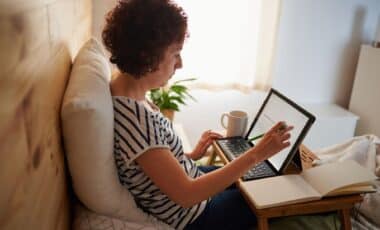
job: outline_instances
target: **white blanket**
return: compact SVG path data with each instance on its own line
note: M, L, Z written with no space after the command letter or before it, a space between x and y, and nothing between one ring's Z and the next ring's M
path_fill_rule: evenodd
M366 135L355 137L348 141L334 146L314 151L315 153L320 159L313 162L313 164L319 165L324 163L348 160L349 159L357 161L358 163L374 172L376 176L380 177L380 138L373 135ZM356 226L376 226L380 229L380 182L378 179L375 183L377 189L377 193L366 194L362 203L356 206L357 211L362 215L362 218L354 218L354 222L357 221Z
M169 226L159 221L153 217L149 215L149 221L142 223L127 221L120 219L99 214L91 211L78 202L74 206L74 217L72 227L73 230L173 230Z

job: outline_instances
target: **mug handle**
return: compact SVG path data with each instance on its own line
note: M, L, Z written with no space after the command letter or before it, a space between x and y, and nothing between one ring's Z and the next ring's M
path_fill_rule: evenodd
M227 127L224 123L225 118L224 120L224 118L229 116L229 114L227 113L223 113L221 117L221 120L220 121L223 128L227 129Z

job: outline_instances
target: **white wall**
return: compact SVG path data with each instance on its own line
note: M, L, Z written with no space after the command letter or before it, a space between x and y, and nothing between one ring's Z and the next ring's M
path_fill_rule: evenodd
M377 19L380 14L380 0L282 0L282 6L274 68L274 86L289 96L298 100L308 102L330 102L337 103L344 107L348 106L350 96L361 44L373 42L377 24Z
M348 106L361 44L366 43L371 43L375 36L377 23L380 12L380 0L283 0L282 4L274 66L273 86L295 101L302 103L336 103L344 107ZM258 106L266 93L254 93L247 95L232 91L221 93L198 91L195 95L200 95L198 104L191 103L189 107L184 108L182 112L177 114L176 121L183 123L191 144L195 144L202 130L209 128L220 130L219 118L221 114L234 108L246 109L252 117Z
M370 43L374 39L378 17L380 13L380 0L282 0L281 16L279 26L274 63L273 86L295 101L303 103L337 103L345 107L348 106L361 43ZM217 92L209 92L202 90L195 90L191 93L198 99L197 103L192 102L180 112L176 114L175 121L183 124L190 140L190 144L194 145L199 137L203 130L210 129L220 130L219 118L222 113L234 109L244 109L253 117L266 93L255 92L248 94L233 91ZM115 4L116 0L94 0L94 24L93 29L94 35L100 38L105 13Z

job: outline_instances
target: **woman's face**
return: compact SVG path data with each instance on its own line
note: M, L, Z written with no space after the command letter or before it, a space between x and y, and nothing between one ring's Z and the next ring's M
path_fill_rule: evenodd
M159 65L157 70L155 72L151 72L156 81L158 87L164 86L168 81L174 74L176 70L182 67L181 51L182 49L183 43L175 43L171 45L170 45L166 51L164 55L163 59Z

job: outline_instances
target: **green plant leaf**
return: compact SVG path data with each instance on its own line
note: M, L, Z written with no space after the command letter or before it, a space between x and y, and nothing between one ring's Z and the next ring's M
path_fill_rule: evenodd
M197 79L195 78L187 78L189 79L185 79L179 80L174 82L173 85L175 85L182 82L193 81Z
M171 109L172 109L178 112L179 110L179 109L178 105L172 102L169 102L168 104L170 108Z
M175 91L173 92L180 93L185 92L189 89L188 88L182 85L172 85L170 88L170 90Z
M195 98L190 94L186 91L185 94L194 101L197 101L196 98Z
M148 95L151 101L161 109L161 110L168 109L179 111L179 105L186 105L185 101L188 97L189 98L195 101L197 100L188 92L188 88L185 86L178 83L196 80L195 78L188 78L190 79L185 79L174 82L169 88L165 88L153 89L148 92Z
M181 104L185 104L183 98L182 98L178 96L171 96L170 99L173 100L174 100L180 103Z

